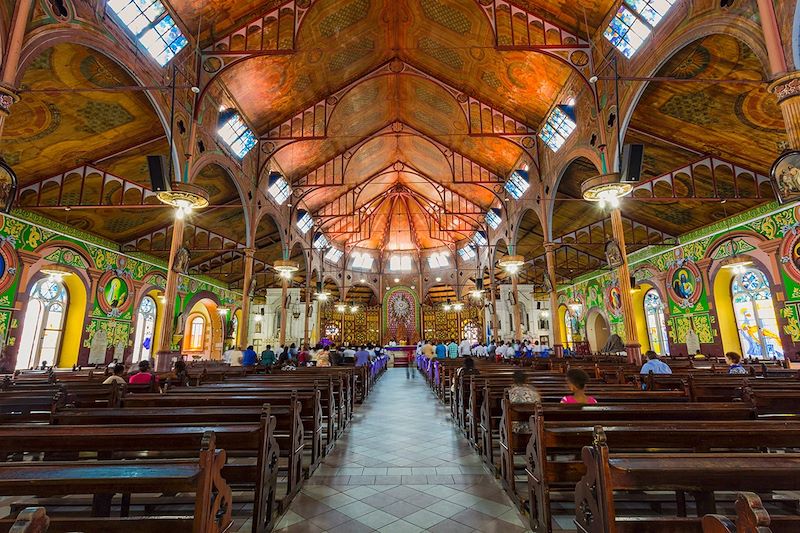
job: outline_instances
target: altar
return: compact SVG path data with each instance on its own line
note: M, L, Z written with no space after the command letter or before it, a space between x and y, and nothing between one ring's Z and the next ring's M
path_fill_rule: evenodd
M414 355L416 351L416 345L404 345L402 346L388 346L384 347L385 352L390 356L394 367L404 367L408 366L409 357Z

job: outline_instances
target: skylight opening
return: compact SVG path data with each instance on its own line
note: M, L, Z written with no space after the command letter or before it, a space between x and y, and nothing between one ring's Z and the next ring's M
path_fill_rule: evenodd
M470 260L476 257L476 250L472 244L467 244L467 245L459 249L458 252L460 256L463 260Z
M481 231L477 231L473 237L473 241L476 245L481 246L486 246L488 245L488 241L487 237L485 233Z
M511 175L505 185L505 189L515 200L519 200L523 196L530 186L528 174L526 170L518 169L511 173Z
M615 16L604 33L605 38L623 54L629 60L637 51L655 27L659 24L676 0L624 0Z
M329 246L330 242L326 236L322 233L318 233L315 237L312 243L313 248L320 250L325 248Z
M107 4L116 19L135 37L138 42L159 65L163 67L178 53L185 47L188 41L176 24L160 0L109 0Z
M353 257L352 268L360 270L371 270L373 264L374 258L370 254L363 252L354 252Z
M389 267L391 271L408 271L412 270L412 261L410 255L401 254L397 254L390 257L390 265Z
M255 136L238 114L233 113L231 117L219 128L218 133L224 142L239 159L243 158L257 142Z
M268 189L269 194L271 195L278 205L282 205L287 200L291 194L291 189L285 179L277 172L272 172L270 175L270 185Z
M551 150L558 151L577 126L575 121L570 117L558 106L554 107L542 129L539 136Z
M309 212L303 211L301 216L299 216L296 224L298 228L301 232L303 234L307 233L309 229L313 226L313 218Z
M435 252L427 257L428 263L430 268L443 268L449 266L449 253L441 251L443 252Z
M337 263L343 255L343 251L335 247L331 247L325 255L325 259L333 263Z
M503 221L500 216L495 209L491 209L486 213L485 219L488 225L493 229L497 229Z

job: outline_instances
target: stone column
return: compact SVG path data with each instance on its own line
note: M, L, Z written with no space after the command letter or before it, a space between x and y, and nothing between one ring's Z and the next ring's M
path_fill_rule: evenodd
M6 118L10 113L10 107L20 99L14 87L27 25L35 0L17 0L13 16L6 51L2 65L2 73L0 77L0 138L2 138L4 123Z
M282 282L281 301L280 303L281 307L281 315L279 337L279 345L285 345L286 341L286 334L288 313L290 312L286 305L288 290L288 279L281 277Z
M242 318L239 325L238 339L235 339L238 345L245 346L249 345L250 305L250 293L252 282L255 249L251 248L247 248L244 252L244 271L242 300L241 304Z
M168 359L171 351L171 341L173 334L175 307L179 278L179 274L174 271L174 264L177 253L183 244L184 221L176 218L174 221L171 242L167 271L165 291L164 295L165 299L163 308L164 316L158 347L157 356L157 368L160 370L165 369L169 369L169 363Z
M514 323L514 339L519 341L522 337L521 310L520 307L518 287L518 277L516 273L511 275L512 281L512 294L514 301L513 311Z
M769 60L771 73L774 75L785 73L787 69L779 28L775 14L773 0L757 0L760 18Z
M641 347L638 341L638 337L635 325L633 304L631 296L630 273L628 263L625 241L624 230L620 208L611 209L611 217L613 234L620 248L622 263L617 270L621 295L623 317L626 341L626 349L629 363L641 364Z
M561 343L560 331L561 325L558 318L558 304L556 282L555 257L554 254L557 244L550 242L545 242L544 244L546 261L547 275L550 279L551 289L549 293L550 318L550 322L552 338L552 345L555 356L559 357L563 356L563 346Z
M770 84L769 89L776 97L784 119L789 146L793 149L800 149L800 72L794 72L779 78Z

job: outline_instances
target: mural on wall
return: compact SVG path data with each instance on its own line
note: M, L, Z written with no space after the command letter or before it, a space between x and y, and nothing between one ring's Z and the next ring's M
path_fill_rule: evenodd
M414 292L407 288L401 287L392 287L384 297L383 313L384 323L384 341L393 339L400 343L413 344L419 340L419 313L417 297Z
M87 364L93 352L93 362L103 362L121 352L130 351L133 341L136 292L140 287L165 287L166 266L160 260L148 257L128 257L110 250L118 245L92 235L23 210L16 210L12 216L0 214L0 340L4 349L1 364L12 369L16 353L6 348L16 346L20 323L14 308L18 300L28 297L19 293L20 269L19 251L37 254L43 249L42 259L83 271L91 269L100 270L95 293L90 295L89 316L85 316L79 354L69 354L69 364L59 366L70 366L74 363ZM179 285L179 297L176 303L175 317L181 313L185 304L198 292L207 291L214 293L225 306L240 299L239 295L213 284L211 280L183 277ZM101 336L101 342L94 342L97 332L104 332ZM16 217L24 217L28 222Z
M666 325L672 353L686 353L685 343L690 332L694 332L705 349L721 351L722 340L717 321L717 311L710 301L710 288L706 286L703 268L710 269L711 262L751 254L777 254L773 261L763 260L770 274L762 279L739 280L739 293L735 281L729 285L728 294L714 296L729 302L741 345L727 348L740 350L746 355L762 357L783 356L788 341L800 344L800 206L794 205L781 209L775 201L703 229L682 236L681 240L688 243L674 250L653 255L653 249L645 249L629 254L629 262L638 282L647 279L663 288L667 297L664 303L670 310ZM600 304L610 320L613 329L624 339L621 322L614 323L616 307L612 295L613 273L587 274L577 279L573 285L559 288L559 302L568 305L575 302L584 302L590 307L598 305L594 300L597 286L605 287L605 297ZM585 323L579 313L575 320L575 331L585 334ZM773 252L762 251L760 243L769 243L763 250L777 250ZM708 261L708 266L700 267L697 262ZM662 281L652 281L662 272ZM681 349L675 350L676 345L684 345Z

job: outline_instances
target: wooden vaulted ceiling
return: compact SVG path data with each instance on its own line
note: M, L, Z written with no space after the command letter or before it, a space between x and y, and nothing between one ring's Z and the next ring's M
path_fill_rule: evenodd
M301 205L316 214L350 194L352 210L370 207L368 235L338 231L329 236L338 243L396 250L434 247L469 236L479 216L463 215L460 230L433 236L429 206L457 202L465 209L484 212L498 202L490 187L454 182L448 159L454 153L502 179L512 170L523 149L504 138L472 135L466 113L448 89L466 94L536 130L571 72L562 62L535 52L497 51L491 26L478 0L299 0L297 6L312 6L305 14L291 53L253 57L230 68L214 83L228 95L260 137L348 85L328 119L325 138L293 142L277 151L274 161L296 185L310 173L344 157L346 164L341 182L334 186L304 188ZM14 166L23 188L87 165L99 173L108 173L147 188L146 155L169 153L165 130L143 91L113 92L25 93L6 122L0 154ZM709 155L766 174L785 130L779 110L763 85L675 82L650 83L637 105L624 140L645 144L644 179L661 175ZM210 189L214 208L191 215L183 241L193 248L192 267L236 286L241 283L242 253L246 227L239 194L226 170L213 165L202 171L197 181ZM166 258L172 213L164 208L54 211L45 207L81 194L67 176L62 187L46 186L22 203L60 221L120 243L125 250L136 249ZM606 219L606 214L578 199L581 180L598 172L587 160L578 159L566 171L555 190L552 238L565 237L557 254L559 282L604 265L601 241L610 228L581 229ZM81 89L136 85L128 73L107 55L75 44L61 43L45 51L29 65L22 79L22 89ZM625 200L622 211L630 226L630 250L667 239L768 200L732 199L725 204L681 199L672 201ZM712 35L687 46L667 61L656 75L680 78L763 80L763 66L747 47L729 36ZM278 1L173 0L168 1L186 34L199 35L201 49L282 4ZM595 34L615 1L513 0L515 4L580 35ZM268 216L255 228L257 288L275 282L265 266L281 256L279 227ZM543 266L542 230L536 214L529 210L518 229L518 250L533 265L524 280L539 283ZM700 172L694 187L701 192L709 188L709 179ZM678 190L687 191L691 185L684 176L677 176ZM112 203L122 192L110 188L103 203ZM745 194L764 187L738 184ZM305 267L302 250L291 253ZM299 284L306 274L303 269L294 279ZM723 182L719 196L730 194Z

